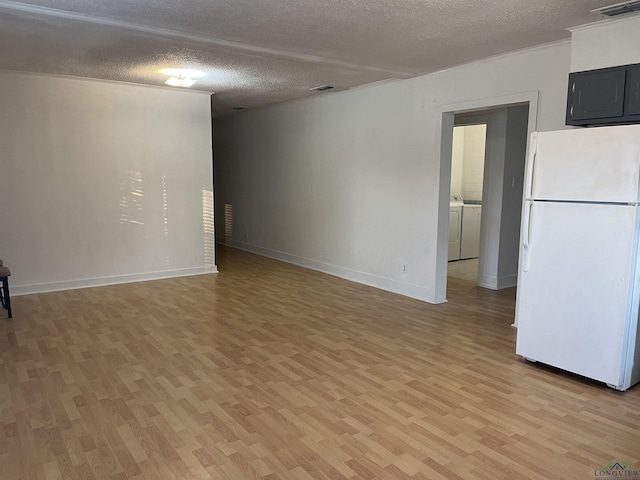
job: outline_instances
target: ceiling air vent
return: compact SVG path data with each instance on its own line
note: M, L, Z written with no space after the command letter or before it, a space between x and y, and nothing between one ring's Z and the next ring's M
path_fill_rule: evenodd
M232 110L236 111L240 111L244 110L248 108L247 106L234 106L236 107L232 107Z
M318 86L310 88L310 90L315 91L321 92L333 89L335 87L328 85L320 85L322 86Z
M599 13L605 16L611 17L634 12L640 11L640 0L632 0L630 1L624 2L600 8L592 10L593 13Z

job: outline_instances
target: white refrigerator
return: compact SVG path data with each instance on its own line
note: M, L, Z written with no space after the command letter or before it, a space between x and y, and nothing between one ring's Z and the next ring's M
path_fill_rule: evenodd
M526 166L516 307L517 344L516 353L526 358L605 383L618 390L625 390L640 381L640 356L638 322L640 299L640 264L639 260L640 212L640 125L631 125L533 133L531 138L530 151Z

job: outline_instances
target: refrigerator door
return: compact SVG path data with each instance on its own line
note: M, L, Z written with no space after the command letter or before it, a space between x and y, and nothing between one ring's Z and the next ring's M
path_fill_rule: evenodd
M640 160L640 125L621 126L577 129L547 132L535 132L532 137L525 189L526 199L590 202L635 203L639 200Z
M632 206L592 204L537 202L528 201L525 205L523 222L521 267L519 272L516 309L517 333L516 353L524 357L603 382L618 388L623 384L627 355L627 334L634 312L630 300L633 287L630 280L635 264L635 250L634 233L636 226L637 208Z

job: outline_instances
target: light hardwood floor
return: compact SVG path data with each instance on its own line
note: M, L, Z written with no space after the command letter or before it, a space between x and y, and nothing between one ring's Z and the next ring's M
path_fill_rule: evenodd
M514 290L495 292L450 279L449 304L431 305L232 249L218 248L220 274L18 297L14 300L14 321L0 321L0 479L344 479L593 479L595 470L615 460L640 467L640 388L621 393L588 381L524 362L514 354Z
M453 278L470 282L477 284L478 280L478 265L479 259L475 258L473 259L467 259L448 262L448 271L447 275L449 279Z

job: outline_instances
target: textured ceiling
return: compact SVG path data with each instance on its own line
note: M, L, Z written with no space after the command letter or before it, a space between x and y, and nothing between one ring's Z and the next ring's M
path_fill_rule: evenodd
M569 38L566 28L599 20L590 10L616 2L611 0L220 0L37 0L25 2L0 0L0 69L76 76L162 86L167 77L157 71L163 68L194 68L207 73L191 88L215 93L213 104L215 116L231 113L234 106L257 107L322 93L309 91L312 86L331 84L336 90L396 78L406 78L517 49Z

